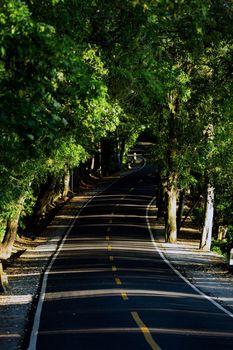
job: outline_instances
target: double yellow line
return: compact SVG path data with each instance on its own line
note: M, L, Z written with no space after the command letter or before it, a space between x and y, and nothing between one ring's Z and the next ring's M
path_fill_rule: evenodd
M137 312L133 311L131 314L137 325L143 334L145 339L150 346L152 350L162 350L159 346L155 341L152 336L149 329L144 323L139 316ZM121 296L124 301L128 300L128 296L126 292L121 292ZM115 277L115 283L118 285L122 285L122 282L119 277ZM114 265L112 265L112 271L115 272L117 271L117 267ZM112 247L109 243L107 246L108 251L112 251ZM112 263L114 261L114 257L109 255L109 259ZM110 242L110 236L106 234L106 241ZM110 232L110 227L108 227L107 232ZM109 222L111 224L112 222L112 218ZM133 188L129 190L132 192Z
M161 350L161 349L152 337L152 336L149 329L143 322L139 316L137 312L131 312L131 314L136 323L143 334L147 342L153 350Z

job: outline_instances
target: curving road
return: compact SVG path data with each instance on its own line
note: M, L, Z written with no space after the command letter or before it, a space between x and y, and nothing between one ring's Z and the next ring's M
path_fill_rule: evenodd
M233 319L185 282L162 258L152 241L148 226L147 213L153 215L148 206L155 194L156 178L149 167L147 167L118 181L88 203L69 231L45 276L30 343L29 350L66 349L88 350L93 349L103 350L176 349L182 350L203 349L233 349Z

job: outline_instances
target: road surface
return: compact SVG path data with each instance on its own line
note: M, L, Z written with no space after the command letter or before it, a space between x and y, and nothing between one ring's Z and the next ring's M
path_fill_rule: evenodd
M181 350L204 349L233 349L233 319L225 312L217 307L194 289L171 268L156 250L149 231L147 214L153 215L149 205L155 195L156 189L156 176L148 166L119 180L88 203L74 223L53 260L45 276L32 332L29 350L66 349L88 350L92 349L101 350L177 349Z

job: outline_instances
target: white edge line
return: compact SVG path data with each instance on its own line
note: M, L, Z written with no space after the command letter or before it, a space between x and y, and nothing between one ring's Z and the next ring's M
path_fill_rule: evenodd
M40 322L41 315L43 303L45 298L45 293L47 285L48 276L53 264L61 250L68 235L73 227L76 220L82 211L93 197L91 199L87 201L83 207L79 210L69 228L66 233L63 237L60 243L56 252L51 260L49 265L44 273L41 289L39 293L40 293L39 300L37 306L36 312L34 318L32 331L31 332L29 345L28 350L32 350L36 349L37 339Z
M194 290L214 305L219 309L229 316L233 318L233 313L224 308L224 307L217 302L211 297L202 292L201 290L194 285L178 271L164 255L160 249L155 241L151 227L149 220L149 214L148 216L149 209L154 201L156 197L153 197L153 198L149 204L148 204L146 212L146 219L149 232L151 240L156 250L167 265L184 281Z
M40 323L42 308L45 297L45 293L47 285L48 276L53 264L61 250L67 237L72 229L76 221L83 210L95 197L104 192L108 189L114 184L122 178L127 176L133 173L141 170L145 167L146 163L146 159L142 159L144 160L144 164L138 169L134 170L128 174L125 175L117 179L111 183L105 188L90 198L78 211L69 228L66 233L61 240L56 252L52 258L43 276L42 284L41 288L39 292L39 300L37 305L36 312L34 317L32 331L31 331L29 343L28 350L36 350L37 340Z

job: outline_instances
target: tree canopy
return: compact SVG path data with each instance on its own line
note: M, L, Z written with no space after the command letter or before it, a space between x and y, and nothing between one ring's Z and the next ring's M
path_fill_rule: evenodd
M51 177L62 179L65 169L70 170L95 157L104 142L114 145L115 158L122 161L127 150L144 129L157 139L154 149L154 161L159 164L167 208L167 241L175 242L177 233L176 220L176 202L180 192L194 186L201 179L204 189L211 185L216 191L216 217L221 224L233 225L228 213L232 205L232 185L230 180L232 165L232 75L233 37L232 33L233 5L231 1L203 0L178 1L162 0L115 0L108 2L101 0L51 0L47 1L31 0L0 0L0 176L0 225L3 233L11 220L19 221L26 211L33 211L43 186ZM0 252L7 248L2 246Z

